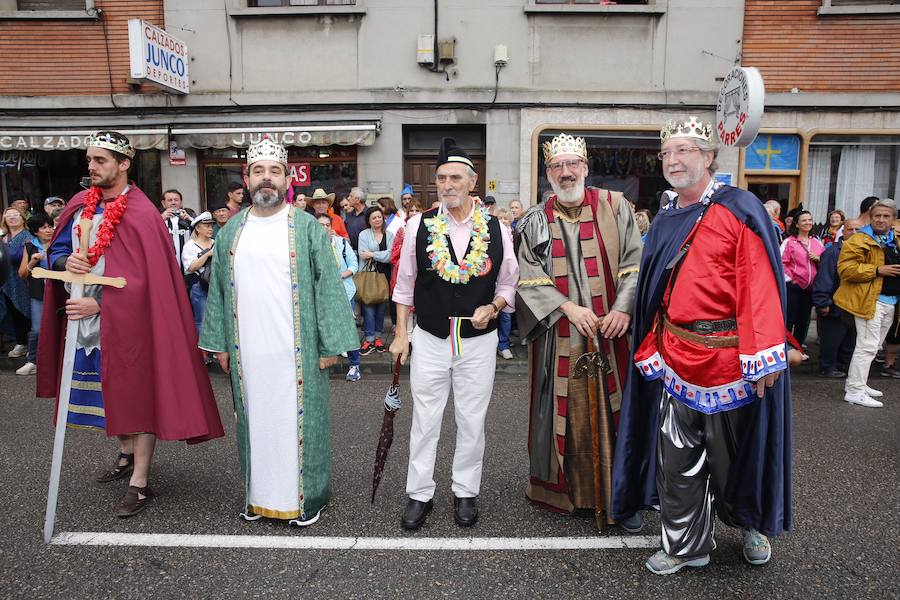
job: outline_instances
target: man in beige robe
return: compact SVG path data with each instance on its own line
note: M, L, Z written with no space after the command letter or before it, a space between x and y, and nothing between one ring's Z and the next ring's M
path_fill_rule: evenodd
M563 133L543 145L546 173L555 194L530 210L520 219L518 253L520 271L518 316L520 333L530 341L530 374L529 481L526 493L531 501L564 513L584 508L606 513L606 522L611 523L608 512L611 487L612 455L618 411L630 362L626 333L629 328L641 251L640 233L634 221L630 204L621 193L584 186L588 170L585 141ZM610 369L602 378L572 377L575 363L588 349L589 338L606 359ZM597 386L597 406L592 410L587 386ZM629 531L641 529L639 515L623 524Z

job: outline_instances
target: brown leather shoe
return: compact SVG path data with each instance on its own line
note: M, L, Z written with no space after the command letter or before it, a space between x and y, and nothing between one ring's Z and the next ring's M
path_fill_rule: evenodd
M117 517L121 518L125 518L133 516L143 511L146 507L147 503L152 499L153 495L148 485L142 488L134 486L130 486L119 504L117 511Z
M123 478L132 474L134 467L134 454L119 453L113 468L107 471L94 479L98 482L103 483L109 482ZM123 460L126 461L124 465L119 463Z

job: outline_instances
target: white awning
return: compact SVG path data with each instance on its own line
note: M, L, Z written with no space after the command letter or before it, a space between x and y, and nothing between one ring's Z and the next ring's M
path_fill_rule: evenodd
M243 148L261 140L266 133L274 140L286 146L327 146L334 145L349 146L353 145L368 146L373 145L380 126L375 122L364 123L333 125L296 125L274 126L268 125L214 128L199 128L181 127L173 128L171 132L179 146L202 149L213 148Z
M349 146L353 145L372 146L380 129L380 121L314 125L301 124L271 124L245 125L234 127L197 127L183 126L136 129L117 128L116 130L127 136L136 150L167 150L170 137L174 137L178 146L202 149L244 148L261 139L266 134L286 146L329 146L334 145ZM84 149L86 138L98 130L94 129L33 129L29 130L0 130L0 151L21 150L61 150Z
M44 150L42 151L85 149L86 138L98 130L66 130L48 129L46 130L6 130L0 131L0 151L21 150ZM165 150L168 146L168 130L163 127L153 129L120 129L116 130L128 137L135 149L140 150Z

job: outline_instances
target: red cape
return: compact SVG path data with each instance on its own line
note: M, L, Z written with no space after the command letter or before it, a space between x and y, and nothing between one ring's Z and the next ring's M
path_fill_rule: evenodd
M105 254L105 274L111 277L124 276L128 283L122 290L107 286L103 291L100 316L101 377L107 436L144 432L156 434L159 439L199 442L224 435L215 399L197 342L197 335L181 272L172 249L171 238L153 203L133 183L127 195L127 207ZM58 394L66 325L64 306L68 296L61 282L46 280L38 355L37 396L55 398ZM83 206L86 192L80 192L70 200L60 218L55 236L68 227L75 212Z

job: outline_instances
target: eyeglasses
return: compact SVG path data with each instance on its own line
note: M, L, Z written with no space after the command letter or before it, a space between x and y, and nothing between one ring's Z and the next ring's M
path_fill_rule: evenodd
M562 171L566 167L570 170L574 170L584 162L578 158L573 160L564 160L548 165L548 169L554 173L558 173Z
M690 152L700 151L700 148L696 146L692 146L688 147L681 147L676 149L672 151L662 151L657 154L657 158L662 161L669 157L676 156L681 158L686 157Z

